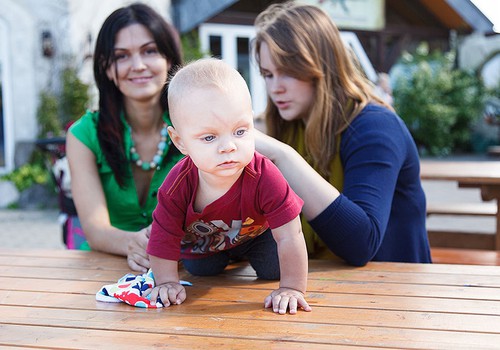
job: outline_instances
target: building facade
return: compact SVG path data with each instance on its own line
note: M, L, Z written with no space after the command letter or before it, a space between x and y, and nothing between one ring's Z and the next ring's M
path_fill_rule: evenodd
M129 0L0 0L0 174L8 172L25 163L29 158L38 134L37 111L42 91L58 92L61 88L60 75L63 69L69 65L76 67L82 80L88 83L92 82L92 52L98 32L105 18L116 8L134 2ZM151 0L144 1L170 20L170 0Z
M61 89L60 74L65 67L70 65L76 68L81 79L92 86L92 56L97 34L105 18L117 8L135 2L127 0L0 0L0 174L8 172L25 163L28 159L38 134L37 111L40 100L40 93L44 91L57 92ZM353 48L370 79L376 80L376 72L388 72L401 50L409 48L420 40L433 40L437 47L449 47L452 35L467 35L475 32L486 33L493 25L467 0L329 0L306 0L325 7L341 25L345 42ZM249 44L254 35L253 22L257 14L275 0L141 0L154 8L183 33L195 30L199 35L203 51L218 56L237 68L246 79L253 97L255 114L265 109L266 98L262 80L252 59ZM355 22L346 15L360 9L357 18L364 16L362 21Z

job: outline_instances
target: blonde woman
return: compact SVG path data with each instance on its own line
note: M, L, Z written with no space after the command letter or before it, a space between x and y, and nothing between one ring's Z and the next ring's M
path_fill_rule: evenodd
M318 7L290 2L270 6L258 16L255 22L257 33L254 43L255 55L267 87L268 103L265 115L268 135L257 134L256 149L274 161L293 189L304 201L303 212L303 228L310 258L339 257L353 265L360 266L372 261L431 262L430 251L425 225L425 196L421 185L419 159L415 144L406 126L389 105L377 97L373 86L360 71L353 57L343 44L338 30L328 15Z

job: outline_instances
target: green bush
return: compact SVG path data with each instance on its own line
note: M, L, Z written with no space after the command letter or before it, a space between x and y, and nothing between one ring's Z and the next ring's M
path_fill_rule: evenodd
M201 49L201 45L199 39L198 30L192 30L192 31L182 34L181 39L181 43L183 52L184 60L187 62L201 58L205 55Z
M61 94L61 102L60 119L63 126L66 126L68 122L76 120L82 116L87 108L89 100L89 96L88 92L89 86L81 81L78 77L76 69L72 67L68 67L63 71L62 76L63 88Z
M71 66L67 66L62 73L62 90L60 94L56 94L48 91L43 91L40 95L40 102L37 113L37 118L40 130L38 136L40 138L58 136L62 135L64 128L70 121L74 121L82 116L87 108L90 99L88 91L89 86L81 81L78 77L76 69L72 68Z
M405 54L400 62L403 72L396 80L393 93L395 109L407 124L422 154L443 156L455 152L471 150L471 126L481 115L485 90L481 80L472 72L468 72L454 68L454 55L450 53L444 54L436 52L431 55L425 50L425 45L421 45L413 55Z
M39 126L39 130L38 137L43 138L57 136L61 135L62 129L60 120L58 116L58 101L57 97L53 94L47 91L42 91L40 95L40 103L37 112L37 118Z
M16 169L10 173L2 176L2 180L12 181L16 187L20 192L36 184L45 185L49 183L50 179L50 174L48 170L41 165L37 164L32 164L28 163Z

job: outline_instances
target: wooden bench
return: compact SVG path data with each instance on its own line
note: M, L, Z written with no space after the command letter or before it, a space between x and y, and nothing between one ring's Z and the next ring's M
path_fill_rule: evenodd
M495 236L494 232L490 233L480 232L467 232L456 230L429 229L428 234L429 240L431 247L470 249L485 250L495 250ZM427 208L427 216L434 215L467 216L490 217L495 217L497 212L497 203L479 202L477 203L428 203Z
M470 216L495 216L497 212L497 207L496 203L480 202L476 203L427 203L427 216L432 215L447 215Z
M458 264L481 265L500 265L500 252L487 250L467 249L445 248L439 247L431 247L431 254L433 263L442 264Z
M466 249L487 250L495 250L495 233L473 232L466 232L455 230L434 230L428 229L427 231L430 245L431 247L452 248Z
M488 147L488 151L487 152L489 156L494 157L500 157L500 146L498 145L494 146L492 146Z

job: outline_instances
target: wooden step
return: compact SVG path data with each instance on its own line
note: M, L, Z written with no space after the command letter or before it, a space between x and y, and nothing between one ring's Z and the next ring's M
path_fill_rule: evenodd
M468 249L489 250L495 251L495 233L473 232L466 232L442 230L428 230L428 236L431 247L439 247Z
M493 202L494 203L484 203L478 202L480 203L427 203L427 215L448 215L471 216L495 216L497 212L497 204Z

